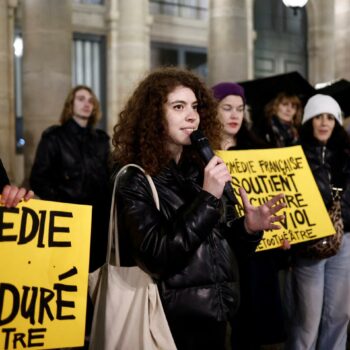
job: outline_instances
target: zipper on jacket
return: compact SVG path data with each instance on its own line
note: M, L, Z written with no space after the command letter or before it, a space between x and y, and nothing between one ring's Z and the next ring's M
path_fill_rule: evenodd
M329 170L327 169L326 164L326 146L322 146L321 153L321 163L323 167L324 167L327 172L328 176L328 182L330 190L330 194L332 195L332 189L331 178L331 174Z
M221 289L217 277L217 266L216 264L217 260L215 252L217 252L215 241L213 235L209 235L209 241L210 251L213 261L214 280L215 284L215 288L217 292L219 300L219 313L218 318L221 320L223 317L223 301Z
M338 199L339 199L340 195L340 194L343 190L343 189L339 187L335 187L333 183L332 182L332 178L331 173L332 172L328 171L328 175L330 191L331 195L333 200ZM322 150L321 157L322 165L325 166L325 164L326 146L322 146Z
M321 155L321 159L322 165L325 165L325 158L326 150L326 146L322 146Z

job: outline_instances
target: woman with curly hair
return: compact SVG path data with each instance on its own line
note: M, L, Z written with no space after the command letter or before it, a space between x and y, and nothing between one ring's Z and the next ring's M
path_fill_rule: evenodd
M285 205L278 203L282 196L277 196L261 207L251 206L244 191L240 192L245 208L245 217L233 221L228 201L221 201L225 184L231 178L224 162L215 155L205 167L191 146L190 134L199 127L208 138L212 147L218 149L220 140L220 124L216 117L216 104L210 92L199 78L189 71L176 68L162 68L151 73L142 80L126 104L114 129L113 141L115 162L120 166L135 162L152 176L159 196L160 210L156 208L148 182L138 168L130 167L120 175L115 195L118 207L118 216L121 265L128 266L138 265L147 272L157 281L168 322L178 349L225 349L226 324L237 308L239 301L237 268L233 247L238 244L249 252L255 249L261 238L261 230L277 228L276 222L282 218L275 213Z

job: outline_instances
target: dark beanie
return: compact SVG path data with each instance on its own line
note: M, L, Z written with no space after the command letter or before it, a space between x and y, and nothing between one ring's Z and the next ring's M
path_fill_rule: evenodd
M212 89L214 96L218 101L220 101L229 95L234 95L241 96L245 105L246 102L244 92L244 90L242 86L236 83L224 82L218 84L213 86Z

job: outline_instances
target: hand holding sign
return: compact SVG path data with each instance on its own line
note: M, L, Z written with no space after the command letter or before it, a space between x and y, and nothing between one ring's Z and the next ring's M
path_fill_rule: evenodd
M0 265L7 267L0 270L0 349L18 349L27 348L44 349L61 348L82 346L84 339L89 255L91 224L91 206L31 199L28 203L23 201L14 208L0 206ZM9 185L9 198L16 200L26 199L26 192Z
M2 204L7 207L15 207L20 201L24 199L26 201L34 197L34 192L32 191L28 191L24 188L18 188L17 186L11 185L6 185L3 189L1 197L1 204Z
M251 230L256 229L261 229L261 225L265 225L264 234L257 251L281 247L286 250L293 244L329 235L335 232L320 194L304 154L300 145L286 148L233 151L217 151L217 155L225 161L232 178L231 183L238 200L241 186L245 191L239 204L235 208L239 216L247 216L246 227ZM285 197L280 197L280 201L286 204L283 208L275 199L279 193L283 193ZM275 215L282 207L284 217Z
M280 201L284 196L283 194L279 194L275 196L271 199L265 203L257 207L251 205L245 190L243 188L239 188L239 192L241 197L244 211L245 219L244 221L245 227L248 233L251 233L263 230L269 230L278 229L281 227L274 223L284 219L286 217L283 215L274 215L280 210L286 207L285 203Z

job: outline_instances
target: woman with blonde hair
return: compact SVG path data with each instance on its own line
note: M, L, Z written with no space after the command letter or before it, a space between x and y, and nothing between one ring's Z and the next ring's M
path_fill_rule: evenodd
M263 118L252 127L259 137L272 147L282 147L296 145L299 139L299 134L298 130L300 126L302 113L302 105L301 101L297 95L281 92L265 106Z

